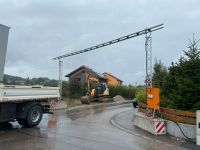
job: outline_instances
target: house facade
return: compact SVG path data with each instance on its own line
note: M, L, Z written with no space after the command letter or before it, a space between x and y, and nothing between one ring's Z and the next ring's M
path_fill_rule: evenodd
M107 80L107 84L110 85L115 86L122 85L122 83L123 81L111 74L106 72L104 72L103 75Z
M79 82L82 85L86 84L88 81L88 77L93 78L93 82L105 83L107 82L107 79L105 77L89 68L89 67L83 65L66 75L65 76L65 77L69 77L69 81L71 80L75 80Z
M122 82L124 82L115 76L109 73L105 72L102 74L96 72L87 66L83 65L78 68L69 73L70 74L65 75L65 77L69 77L69 81L70 81L74 80L79 82L82 85L84 85L88 83L88 77L90 77L90 83L96 85L94 84L103 83L107 83L107 85L118 86L118 85L122 85Z

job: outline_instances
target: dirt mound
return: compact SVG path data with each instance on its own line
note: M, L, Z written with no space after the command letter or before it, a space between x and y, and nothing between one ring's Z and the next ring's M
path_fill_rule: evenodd
M114 98L113 96L113 100L117 102L118 101L125 101L125 100L122 96L118 95L117 94Z

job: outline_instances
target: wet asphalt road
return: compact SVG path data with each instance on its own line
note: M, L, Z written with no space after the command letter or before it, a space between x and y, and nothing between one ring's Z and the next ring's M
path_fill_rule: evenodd
M33 128L24 128L18 125L16 122L9 126L7 125L4 127L0 127L0 150L85 150L83 149L90 150L144 150L142 149L151 150L165 150L182 149L179 144L173 145L167 143L161 143L153 140L143 138L140 136L133 135L123 131L115 127L111 124L110 119L115 115L124 111L129 111L133 108L126 104L126 105L113 106L109 107L102 106L94 108L90 108L73 110L67 112L63 111L57 112L54 114L48 114L44 115L41 123L37 127Z

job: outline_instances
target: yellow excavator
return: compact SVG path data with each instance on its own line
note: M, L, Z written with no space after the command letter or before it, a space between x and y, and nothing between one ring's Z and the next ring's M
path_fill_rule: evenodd
M112 99L109 95L109 90L106 83L99 83L99 80L93 77L88 76L87 81L87 94L86 96L82 96L81 99L81 103L84 104L90 104L90 102L96 101L101 102L105 102L112 101ZM91 87L91 82L93 82L93 87ZM94 85L95 83L95 87Z

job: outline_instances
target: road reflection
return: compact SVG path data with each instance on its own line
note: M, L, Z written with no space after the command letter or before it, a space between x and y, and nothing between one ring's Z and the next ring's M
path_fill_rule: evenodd
M55 111L51 114L44 114L41 123L37 126L33 128L27 128L20 125L19 125L17 121L13 122L5 123L1 123L0 126L0 135L3 134L7 133L16 132L21 133L21 134L33 137L42 138L52 138L57 137L61 134L58 134L58 132L61 132L66 129L68 124L77 119L86 117L91 117L95 115L96 113L100 113L111 108L104 106L100 106L96 105L98 106L94 106L91 108L90 106L86 106L83 110L83 108L78 109L66 110L67 109L57 110ZM119 108L121 106L115 106Z

